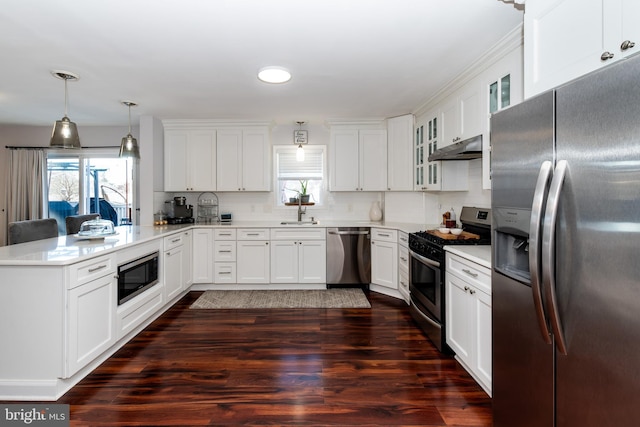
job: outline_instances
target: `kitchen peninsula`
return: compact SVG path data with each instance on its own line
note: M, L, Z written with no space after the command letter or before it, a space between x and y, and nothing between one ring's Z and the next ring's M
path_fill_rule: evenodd
M273 221L257 222L236 222L232 227L225 225L124 226L115 228L118 234L95 240L83 240L73 236L64 236L0 248L0 311L2 318L0 329L3 350L0 354L0 400L56 400L182 297L197 279L198 257L210 268L214 263L212 253L196 253L198 234L219 231L266 230L270 236L274 230L312 230L324 236L326 226L351 225L352 221L284 226ZM118 306L118 267L153 254L158 255L157 283ZM357 222L358 226L395 229L401 234L420 230L425 225L415 224ZM283 288L310 287L323 288L325 283L305 284L275 284L268 281L240 287ZM371 290L403 298L397 289L375 288ZM212 282L205 286L219 287Z

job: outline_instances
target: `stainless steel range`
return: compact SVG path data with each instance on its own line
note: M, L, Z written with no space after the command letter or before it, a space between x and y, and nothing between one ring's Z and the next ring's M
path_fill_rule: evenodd
M463 231L461 235L442 234L435 230L420 231L409 235L410 262L409 267L409 279L411 299L410 304L410 312L413 318L438 349L444 353L454 353L445 342L446 333L445 316L445 256L444 245L491 245L491 210L472 207L463 207L460 216Z

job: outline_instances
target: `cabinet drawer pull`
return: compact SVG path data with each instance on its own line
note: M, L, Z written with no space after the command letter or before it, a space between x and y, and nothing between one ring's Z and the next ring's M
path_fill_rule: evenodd
M107 265L101 265L96 267L88 269L88 272L91 273L92 273L107 267Z
M261 234L257 233L247 233L247 236L258 236Z
M180 241L182 239L179 238L171 240L171 243L176 243Z
M390 234L382 233L376 233L380 236L386 237L390 237Z
M622 42L621 47L620 47L622 51L625 51L635 46L635 42L633 42L629 40L626 40Z
M228 275L232 273L227 271L226 271L222 271L217 274L222 275Z
M462 271L471 276L475 278L479 276L478 275L477 273L474 273L467 269L462 269Z
M219 233L220 236L231 236L231 233Z
M220 250L217 252L222 253L231 253L231 250Z
M601 60L604 61L611 59L614 57L614 54L610 52L606 51L601 55Z
M399 258L404 262L407 262L407 259L404 257Z

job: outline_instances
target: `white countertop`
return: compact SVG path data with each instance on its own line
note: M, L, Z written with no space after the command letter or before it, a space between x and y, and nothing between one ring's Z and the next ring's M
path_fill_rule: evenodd
M270 220L266 221L234 221L231 225L211 224L193 224L150 226L122 226L114 228L118 234L95 240L84 240L71 236L63 236L8 246L0 247L0 266L51 265L66 265L119 250L126 246L142 243L187 229L196 228L260 228L305 227L321 228L332 227L351 227L356 226L395 229L409 233L426 229L430 226L422 224L344 220L320 221L316 224L288 225L282 225L279 221Z
M472 245L464 246L466 245L454 246L444 246L445 251L458 255L490 269L491 267L491 246L487 245Z

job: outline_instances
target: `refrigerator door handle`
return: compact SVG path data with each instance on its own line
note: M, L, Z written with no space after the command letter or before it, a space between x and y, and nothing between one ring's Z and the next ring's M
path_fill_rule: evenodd
M561 353L567 355L567 349L557 303L555 284L555 231L558 208L562 188L568 167L567 160L560 160L557 163L549 191L545 214L542 243L542 269L544 290L548 305L550 306L549 315L551 325L554 333L557 350Z
M531 285L534 305L538 322L543 339L546 344L552 344L552 341L549 330L542 300L541 279L540 271L541 257L541 239L540 239L542 220L542 212L545 200L547 187L551 178L553 166L550 161L544 161L541 166L536 184L531 211L529 238L529 258Z

